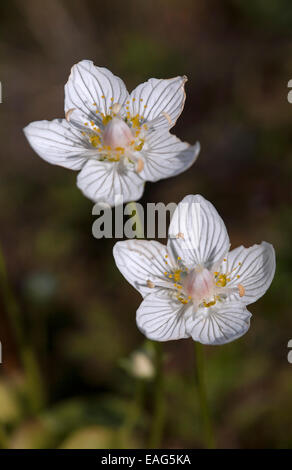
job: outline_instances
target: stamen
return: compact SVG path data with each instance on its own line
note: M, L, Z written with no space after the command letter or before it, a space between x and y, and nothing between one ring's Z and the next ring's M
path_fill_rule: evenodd
M137 164L136 168L136 172L139 173L143 170L144 166L144 162L143 159L139 158Z
M239 296L242 297L243 297L245 293L245 287L244 289L243 285L239 284L238 284L237 288L238 286Z
M65 114L65 118L67 121L68 122L70 121L70 117L72 113L73 113L76 108L72 108L68 110Z
M154 288L155 286L155 285L152 281L148 280L147 281L147 286L150 288Z

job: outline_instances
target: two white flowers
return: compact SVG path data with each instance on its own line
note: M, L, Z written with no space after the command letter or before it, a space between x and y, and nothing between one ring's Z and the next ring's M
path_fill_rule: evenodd
M65 88L65 119L33 122L25 128L24 133L33 148L45 161L75 170L80 170L76 183L86 196L95 201L114 205L116 195L122 196L124 202L137 200L142 196L145 181L155 181L177 175L190 167L197 158L200 148L198 143L193 146L181 141L169 132L183 109L185 98L184 85L186 77L177 77L169 80L151 79L140 85L129 95L123 82L105 68L95 67L91 61L84 60L74 66ZM269 287L275 273L275 254L272 245L265 242L250 248L239 247L229 252L230 244L224 223L211 203L200 196L187 196L178 206L171 221L167 247L155 241L133 240L118 242L114 248L114 257L117 265L124 276L143 296L143 301L137 312L137 326L148 338L158 341L164 341L190 337L204 344L222 344L232 341L246 333L249 327L251 314L246 307L261 297Z

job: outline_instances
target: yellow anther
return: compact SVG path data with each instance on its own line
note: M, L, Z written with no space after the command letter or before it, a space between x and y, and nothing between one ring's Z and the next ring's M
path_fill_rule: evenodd
M174 278L177 283L180 279L181 271L181 270L176 270L174 273Z
M103 123L104 125L108 124L109 121L112 120L112 116L108 115L107 115L103 117Z
M100 137L97 135L91 135L89 139L93 147L97 148L99 145L101 141L100 142Z
M216 304L216 299L215 299L212 301L208 302L208 303L204 301L203 303L204 307L208 307L207 308L212 306Z
M136 128L140 127L140 117L138 114L131 119L132 125L132 127Z
M231 281L230 280L228 277L228 280L225 274L217 274L216 277L217 281L216 279L216 285L219 287L225 287L227 282Z
M144 140L140 140L140 144L137 145L133 148L137 151L141 151L144 145Z

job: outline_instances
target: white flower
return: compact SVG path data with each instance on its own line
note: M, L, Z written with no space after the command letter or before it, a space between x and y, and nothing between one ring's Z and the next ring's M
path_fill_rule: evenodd
M164 341L190 337L204 344L221 344L229 342L243 335L249 329L251 313L245 307L254 302L264 294L270 285L275 271L275 256L273 246L265 242L248 248L239 247L229 252L229 238L223 221L212 204L200 196L186 196L178 206L170 223L168 246L155 241L137 240L129 240L116 243L114 250L114 257L117 265L124 277L141 293L144 298L137 312L137 326L148 338L159 341Z
M97 67L90 60L84 60L73 66L65 90L65 119L56 119L52 121L39 121L29 124L24 130L26 136L33 149L46 161L74 170L81 170L77 179L77 185L87 197L97 202L102 201L114 206L115 195L122 195L125 202L139 199L142 195L145 181L156 181L179 174L191 166L197 158L200 148L199 144L191 146L169 133L169 129L174 125L183 108L185 100L184 85L187 77L178 77L166 80L153 78L140 85L129 95L123 81L105 68Z

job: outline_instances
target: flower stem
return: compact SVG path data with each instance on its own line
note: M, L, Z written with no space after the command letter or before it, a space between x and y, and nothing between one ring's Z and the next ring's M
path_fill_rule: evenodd
M158 342L151 342L153 345L155 354L154 360L156 373L155 378L154 405L154 413L150 433L149 444L149 448L159 448L162 438L164 426L165 411L164 402L164 392L163 369L163 353L162 344ZM130 205L131 205L132 211L136 210L136 230L137 238L144 238L144 225L141 220L137 206L135 202L131 202Z
M120 438L121 444L121 448L127 448L128 445L132 443L130 441L134 429L140 414L143 400L144 392L144 381L138 378L137 377L135 385L135 393L133 398L133 402L125 421L124 425L121 430L121 434Z
M213 431L208 404L207 398L205 376L205 372L204 368L205 366L203 345L199 342L195 342L195 348L196 370L196 376L201 413L204 429L205 444L206 448L214 448L215 446Z
M155 384L154 407L154 413L149 443L149 448L158 448L160 447L163 434L165 417L164 389L163 370L163 352L162 345L159 341L154 343L155 349L155 361L156 371Z
M39 366L34 353L27 340L23 328L20 309L12 291L8 278L4 257L0 246L0 292L6 312L9 317L12 329L14 333L17 344L20 357L25 373L29 399L30 401L31 411L38 412L43 407L44 399L44 393Z

